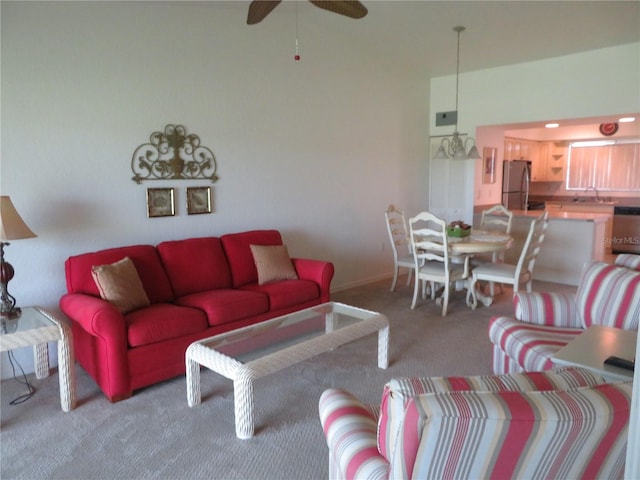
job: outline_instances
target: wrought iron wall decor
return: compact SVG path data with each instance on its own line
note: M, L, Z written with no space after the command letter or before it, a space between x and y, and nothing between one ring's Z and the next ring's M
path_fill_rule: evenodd
M210 149L201 145L199 137L194 134L187 135L185 127L181 125L169 125L165 127L164 132L155 132L150 135L150 143L141 144L134 152L131 163L131 167L134 174L132 180L139 184L145 180L178 180L209 179L213 183L218 180L216 159Z

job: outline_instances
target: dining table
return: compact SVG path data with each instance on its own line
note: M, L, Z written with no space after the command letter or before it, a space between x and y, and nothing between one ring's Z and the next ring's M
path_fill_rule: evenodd
M512 246L514 240L512 236L503 232L476 229L472 229L469 235L462 237L448 236L449 250L453 262L457 258L463 259L467 256L472 256L476 254L493 253L504 251ZM481 289L476 288L475 294L477 299L481 301L485 306L489 306L493 301L492 297L484 294ZM469 281L467 278L467 304L471 309L472 305L472 293L468 290Z

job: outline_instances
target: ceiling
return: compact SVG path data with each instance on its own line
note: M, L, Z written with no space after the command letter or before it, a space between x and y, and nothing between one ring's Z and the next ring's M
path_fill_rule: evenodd
M214 1L216 8L231 8L238 17L238 28L248 28L267 33L297 21L302 36L307 28L322 32L340 40L347 47L351 44L373 48L389 62L397 63L399 71L410 69L427 78L456 74L457 35L453 28L460 25L467 28L461 35L460 52L460 73L556 57L625 44L640 42L640 0L619 1L545 0L533 1L517 0L499 1L361 0L368 10L368 14L362 19L355 20L322 10L303 0L286 0L257 25L245 25L249 1ZM588 119L553 119L578 125L617 121L618 117L599 117ZM640 114L640 105L630 105L630 111L616 113ZM541 126L537 124L518 124L507 128L532 128ZM631 60L640 68L640 57Z
M277 15L295 17L297 9L299 28L303 30L305 24L311 23L333 35L345 38L346 44L353 42L376 48L381 54L398 62L405 68L414 68L428 77L435 77L456 73L456 34L452 28L459 25L467 27L461 36L460 72L471 71L559 56L640 41L640 1L469 1L447 0L443 1L361 0L368 9L368 15L361 19L355 20L318 9L307 1L283 2L260 25L246 26L246 12L249 2L231 2L232 7L240 10L243 28L265 29L281 27L280 23L272 17Z

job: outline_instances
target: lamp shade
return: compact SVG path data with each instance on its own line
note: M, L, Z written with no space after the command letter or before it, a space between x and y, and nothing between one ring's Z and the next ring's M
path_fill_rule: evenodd
M473 145L471 149L469 151L467 156L471 159L480 159L483 157L481 157L477 148L476 145Z
M446 160L449 158L443 146L441 145L438 149L435 156L433 158L436 160Z
M0 196L0 240L4 241L29 238L32 238L37 236L24 222L15 208L9 196L4 196Z

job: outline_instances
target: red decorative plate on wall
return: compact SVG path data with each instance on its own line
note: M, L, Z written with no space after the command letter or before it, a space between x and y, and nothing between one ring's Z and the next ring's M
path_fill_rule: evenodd
M610 136L614 134L618 131L618 123L603 123L599 125L599 130L601 134L606 136Z

